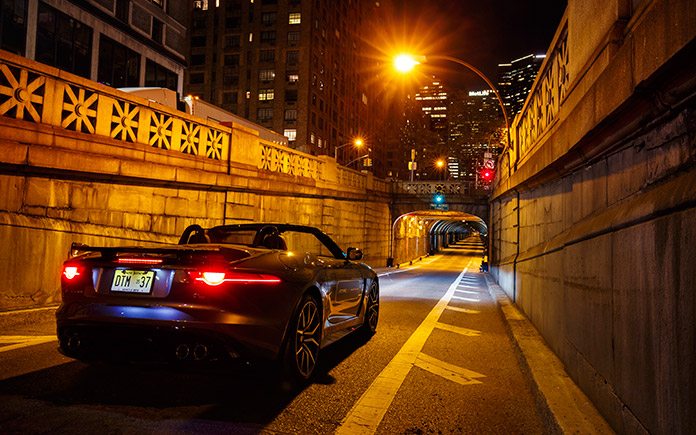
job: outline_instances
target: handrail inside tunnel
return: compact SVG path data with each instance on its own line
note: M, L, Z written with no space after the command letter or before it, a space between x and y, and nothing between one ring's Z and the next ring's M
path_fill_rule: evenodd
M392 223L389 248L389 256L387 260L387 267L394 267L395 249L398 224L406 225L405 232L406 250L408 256L408 241L411 229L415 224L416 242L416 251L418 248L418 242L420 237L427 234L427 253L431 255L438 251L442 247L446 247L457 240L458 235L464 235L479 232L485 239L488 234L488 227L485 221L478 216L465 212L437 210L410 211L397 217Z

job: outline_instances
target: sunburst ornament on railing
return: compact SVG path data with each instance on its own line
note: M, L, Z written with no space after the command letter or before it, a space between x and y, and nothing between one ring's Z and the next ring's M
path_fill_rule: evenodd
M110 134L111 137L117 139L130 142L137 142L137 131L139 124L139 119L140 107L130 104L132 103L115 100L113 104L112 115L112 126Z
M152 112L151 118L150 129L149 145L153 147L168 150L171 148L171 142L173 119L171 116L156 112Z
M207 134L206 153L206 157L218 160L221 160L222 156L225 136L222 132L211 128L209 128Z
M96 106L99 95L94 92L87 93L86 89L80 88L75 88L69 84L65 84L63 95L63 107L61 119L61 127L80 132L94 134L97 114Z
M181 136L182 134L182 141L181 145L180 150L183 153L194 155L198 155L198 145L200 141L200 125L189 122L183 122Z
M46 78L22 69L12 67L6 64L0 64L0 103L0 115L12 116L17 119L28 120L39 123L41 120L40 110L42 110L44 101L44 94Z

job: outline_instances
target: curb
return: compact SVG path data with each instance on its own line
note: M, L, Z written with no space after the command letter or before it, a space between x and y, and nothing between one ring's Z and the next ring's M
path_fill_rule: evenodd
M551 432L565 434L611 434L615 433L590 401L569 376L560 360L546 344L544 340L534 326L509 298L499 285L486 272L485 277L489 293L500 309L524 370L529 376L537 402Z
M9 329L38 323L55 321L55 313L59 305L53 305L37 308L0 312L0 335Z

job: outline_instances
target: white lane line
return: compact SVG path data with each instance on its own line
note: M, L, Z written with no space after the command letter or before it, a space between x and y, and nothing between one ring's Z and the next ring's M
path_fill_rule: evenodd
M421 266L416 266L418 267L414 267L405 269L401 269L384 273L378 274L379 277L386 276L393 274L395 274L405 272L419 268Z
M396 355L382 371L354 405L336 431L336 435L363 434L374 434L408 373L413 366L428 338L438 323L439 318L452 297L457 285L467 271L467 266L450 286L447 291L402 347Z
M446 379L457 383L461 385L481 384L482 382L475 379L476 378L486 377L485 375L439 360L423 353L420 353L416 361L415 365L420 368L442 377Z
M22 348L50 342L57 341L57 337L53 334L48 336L0 336L0 352L4 352Z
M478 299L464 297L454 296L453 295L452 299L462 300L470 302L480 302L480 300Z
M471 291L467 290L460 290L458 289L454 291L456 292L463 293L467 294L478 295L482 292Z
M463 308L451 306L448 306L444 309L449 310L463 313L472 314L479 314L480 312L481 311L464 308Z
M481 335L481 331L460 327L444 323L439 322L435 325L439 329L454 332L461 335L468 336L477 337Z

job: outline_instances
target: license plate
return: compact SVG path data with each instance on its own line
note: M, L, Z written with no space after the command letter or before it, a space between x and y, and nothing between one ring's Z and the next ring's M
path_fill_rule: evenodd
M150 293L153 283L155 275L155 271L147 271L123 269L119 269L114 271L114 276L111 287L111 291L119 292L138 293Z

